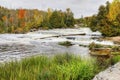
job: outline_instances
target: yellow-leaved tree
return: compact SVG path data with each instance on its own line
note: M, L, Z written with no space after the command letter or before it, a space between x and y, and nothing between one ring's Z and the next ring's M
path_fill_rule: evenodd
M111 21L114 21L116 18L120 13L120 0L113 0L113 2L111 3L108 15L108 19Z

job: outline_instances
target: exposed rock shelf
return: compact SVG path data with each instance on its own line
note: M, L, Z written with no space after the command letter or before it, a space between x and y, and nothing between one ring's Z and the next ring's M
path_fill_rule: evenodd
M120 62L114 65L115 66L110 67L104 71L100 72L99 74L95 76L93 80L120 80Z

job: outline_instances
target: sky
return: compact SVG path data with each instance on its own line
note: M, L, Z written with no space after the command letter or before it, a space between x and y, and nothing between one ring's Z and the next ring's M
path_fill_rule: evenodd
M32 9L47 10L49 8L51 8L55 10L55 9L60 10L60 9L64 11L67 9L65 8L70 8L74 14L74 17L77 18L81 17L82 16L90 16L97 13L98 11L99 6L101 5L105 5L106 1L110 1L110 2L113 0L0 0L0 5L8 8L12 8L14 9L21 8Z

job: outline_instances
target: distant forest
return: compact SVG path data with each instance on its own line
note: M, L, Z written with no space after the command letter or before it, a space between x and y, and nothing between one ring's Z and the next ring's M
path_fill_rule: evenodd
M68 28L74 27L75 22L74 19L72 11L68 8L67 8L65 12L64 12L60 10L59 11L55 10L53 11L52 9L48 8L48 11L42 11L35 9L31 10L27 9L16 9L18 10L3 8L5 7L0 7L0 33L23 33L28 32L32 29L45 29L60 28L65 28L70 27Z
M58 10L53 10L49 8L47 9L49 10L45 11L35 9L31 10L27 9L15 9L17 10L12 9L8 9L1 6L0 9L0 33L24 33L28 32L32 29L45 29L62 28L73 28L75 24L79 24L84 27L89 27L94 31L100 31L105 36L120 36L120 0L113 0L113 2L111 3L107 1L106 4L107 5L101 5L99 8L98 13L92 16L88 17L82 17L78 19L74 19L74 15L70 8L67 8L66 11Z

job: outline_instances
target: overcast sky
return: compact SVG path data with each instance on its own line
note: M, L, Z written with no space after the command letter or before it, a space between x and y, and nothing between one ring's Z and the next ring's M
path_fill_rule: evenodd
M34 9L36 8L42 10L47 10L49 8L56 9L60 10L58 9L65 10L67 8L71 8L72 12L73 12L75 17L78 18L76 17L81 17L81 15L86 16L91 16L93 14L97 13L99 6L106 3L106 1L110 1L110 2L113 0L0 0L0 5L1 5L8 8L23 8Z

